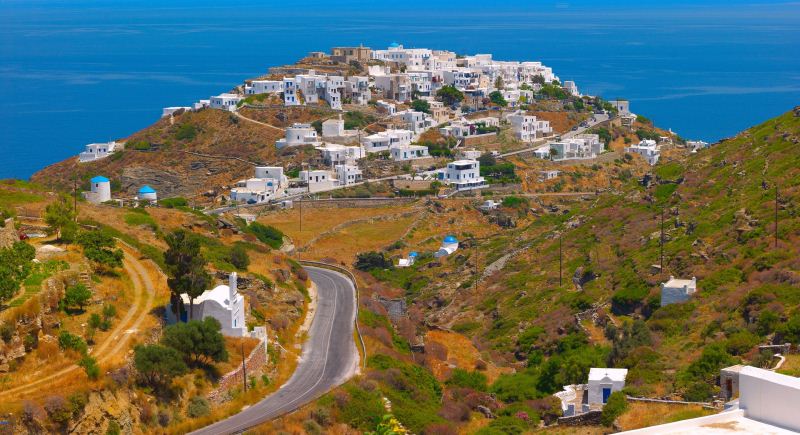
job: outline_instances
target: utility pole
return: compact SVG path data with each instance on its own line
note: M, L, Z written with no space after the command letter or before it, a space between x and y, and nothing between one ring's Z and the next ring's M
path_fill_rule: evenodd
M660 265L662 274L664 270L664 219L665 209L662 205L661 219L661 223L660 246Z
M475 243L475 276L476 276L474 288L475 292L477 292L478 288L478 284L480 277L479 272L478 255L479 255L477 239L473 239L473 243Z
M777 183L776 182L775 193L775 221L774 242L776 250L778 246L778 217L779 205L778 201L779 197L779 192Z
M78 191L77 190L77 174L75 174L73 178L74 183L73 196L73 209L75 222L77 222L78 217L77 200Z
M243 341L241 343L241 356L242 360L243 380L244 391L246 394L247 390L247 382L246 365L245 361Z

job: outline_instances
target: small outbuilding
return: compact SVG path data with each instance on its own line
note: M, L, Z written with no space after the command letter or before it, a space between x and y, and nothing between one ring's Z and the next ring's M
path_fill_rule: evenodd
M593 405L604 405L607 401L612 392L621 391L624 387L628 370L619 368L591 368L589 373L588 382L588 403L590 408Z
M671 275L669 280L661 285L661 306L677 303L686 302L697 290L697 284L696 277L694 277L690 280L686 279L677 279L672 276Z
M138 194L138 199L146 201L155 202L157 201L157 191L148 185L145 185L139 189Z
M108 178L101 176L95 176L90 181L90 192L84 192L84 196L87 201L94 204L99 204L111 200L111 192L110 181Z
M457 239L452 235L448 235L448 236L444 238L442 245L438 251L433 255L437 258L447 256L455 252L459 248L459 243Z
M409 253L408 258L403 258L399 260L397 268L398 267L408 267L414 264L418 256L418 252L413 251Z

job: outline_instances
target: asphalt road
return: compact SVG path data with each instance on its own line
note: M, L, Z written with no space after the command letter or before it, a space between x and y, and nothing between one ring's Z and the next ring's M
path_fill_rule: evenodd
M358 362L358 355L354 340L354 324L356 312L355 290L350 280L342 274L322 268L305 267L311 280L316 284L318 296L316 313L309 331L309 337L303 348L302 356L292 377L279 390L246 409L226 419L191 433L196 434L229 434L242 432L254 426L293 411L317 398L336 386L344 382L355 373Z

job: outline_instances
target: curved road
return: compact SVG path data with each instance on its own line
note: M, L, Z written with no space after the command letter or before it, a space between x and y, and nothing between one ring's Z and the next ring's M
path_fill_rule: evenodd
M310 278L316 285L318 298L316 312L309 333L309 337L303 348L302 356L292 377L276 392L231 417L194 432L192 434L224 434L239 433L259 424L295 410L317 398L348 379L357 371L358 355L354 340L354 324L356 313L356 303L355 290L351 281L340 273L325 269L305 266Z

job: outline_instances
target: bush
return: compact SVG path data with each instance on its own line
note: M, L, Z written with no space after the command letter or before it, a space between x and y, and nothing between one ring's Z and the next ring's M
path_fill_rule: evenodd
M230 252L230 263L240 270L246 270L250 263L250 259L246 250L241 244L235 244L232 248Z
M188 207L188 200L182 197L174 197L172 198L167 198L159 200L159 205L166 208L171 208Z
M370 252L358 253L354 267L359 270L368 271L375 269L391 269L393 266L392 262L382 252L368 251Z
M473 389L477 391L487 391L487 377L482 373L474 371L470 372L460 368L453 369L453 371L449 379L447 380L446 385Z
M94 380L98 379L100 375L100 369L95 358L85 355L78 363L79 366L83 367L89 379Z
M255 235L258 240L266 244L274 249L278 249L282 246L284 234L278 229L268 225L264 225L258 222L252 222L247 228L247 232Z
M621 415L627 408L628 404L625 396L622 391L616 391L610 395L607 402L603 408L601 418L601 423L606 426L612 426L617 417Z
M196 137L197 133L197 129L194 125L186 123L179 126L175 134L175 138L178 140L186 140L191 141Z
M411 107L412 110L426 113L430 113L430 105L428 101L420 99L417 99L413 101L412 100Z
M187 408L187 415L191 418L196 418L204 416L209 414L210 410L210 405L208 401L203 397L199 396L194 396L189 399L189 402Z
M59 335L58 341L60 349L67 350L73 350L77 351L82 354L86 354L87 350L87 346L84 340L80 337L76 335L69 333L68 331L62 330Z
M192 320L186 323L179 323L165 327L162 343L180 352L187 361L196 364L225 361L229 360L225 344L224 338L220 332L221 328L219 321L212 317L208 317L202 320Z

